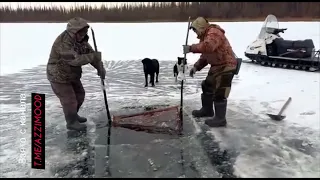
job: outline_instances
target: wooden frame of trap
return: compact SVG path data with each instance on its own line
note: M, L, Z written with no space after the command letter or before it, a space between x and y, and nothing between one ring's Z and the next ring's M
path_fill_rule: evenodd
M144 131L152 133L175 134L176 134L180 133L182 129L181 126L181 119L179 114L179 110L180 106L175 106L169 107L167 108L157 109L140 113L138 113L127 115L117 115L119 116L114 115L113 117L112 126L117 127L121 127L130 129L138 131Z

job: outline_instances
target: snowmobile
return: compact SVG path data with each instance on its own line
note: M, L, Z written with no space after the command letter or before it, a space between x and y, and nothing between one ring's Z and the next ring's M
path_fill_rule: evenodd
M260 64L264 66L279 67L286 68L290 68L299 70L316 71L320 70L320 50L315 51L315 47L312 39L298 40L293 41L291 40L284 40L279 34L287 30L288 28L280 29L277 19L274 15L270 14L266 18L257 39L248 46L245 52L245 56L251 60L254 63Z

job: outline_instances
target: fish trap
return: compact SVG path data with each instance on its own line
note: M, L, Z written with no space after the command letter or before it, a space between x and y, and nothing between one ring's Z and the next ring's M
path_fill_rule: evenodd
M158 109L137 113L126 115L114 115L113 118L112 125L115 127L119 127L126 128L138 131L145 131L151 133L175 134L178 134L181 130L181 120L179 114L179 107L181 106L172 106L174 107L170 107Z

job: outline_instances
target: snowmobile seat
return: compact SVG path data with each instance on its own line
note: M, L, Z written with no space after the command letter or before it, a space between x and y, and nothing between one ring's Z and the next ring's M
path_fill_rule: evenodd
M278 38L274 40L274 42L278 49L280 48L285 50L289 48L293 48L293 43L294 41L289 40L285 40L281 38Z
M311 48L311 49L315 48L314 44L312 39L300 40L293 41L289 40L285 40L281 38L279 38L274 40L276 45L276 46L284 48L290 48L294 49L307 48L305 49Z
M315 48L313 41L310 39L293 41L289 40L285 40L281 38L279 38L274 40L274 44L276 47L277 53L278 55L289 52L288 49L291 49L291 51L296 50L302 49L305 51L302 55L301 52L295 53L291 53L287 55L287 57L300 58L304 58L311 57L314 46Z
M289 49L293 48L293 41L287 40L285 40L281 38L276 38L278 39L275 39L273 43L274 43L275 48L273 49L275 49L277 53L275 54L279 55L287 52L287 49Z
M312 39L307 39L305 40L298 40L293 42L293 47L298 49L299 48L307 48L305 49L311 48L311 49L315 48L314 44Z

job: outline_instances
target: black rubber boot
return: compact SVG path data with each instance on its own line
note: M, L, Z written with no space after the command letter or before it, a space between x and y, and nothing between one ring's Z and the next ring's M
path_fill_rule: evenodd
M83 117L82 117L77 114L77 115L77 118L80 123L82 123L87 122L87 118ZM77 113L78 113L79 110L82 104L81 102L79 105L78 103L77 109Z
M223 101L215 102L214 101L215 111L215 116L216 117L205 120L205 124L209 126L210 127L222 127L226 126L227 122L226 119L227 101L228 100L221 100Z
M82 124L80 124L78 120L78 116L76 115L68 115L70 116L66 116L66 122L67 122L66 126L68 130L83 131L87 130L86 129L86 125Z
M79 115L76 116L79 118L77 118L79 122L79 123L83 123L87 122L87 118L79 116Z
M213 105L213 95L203 93L201 94L202 108L199 110L193 110L192 113L193 116L198 118L201 117L209 117L214 116Z

